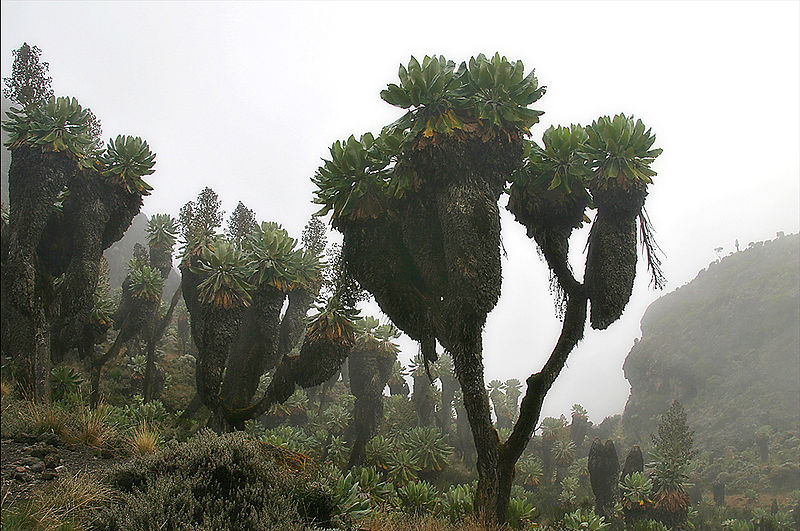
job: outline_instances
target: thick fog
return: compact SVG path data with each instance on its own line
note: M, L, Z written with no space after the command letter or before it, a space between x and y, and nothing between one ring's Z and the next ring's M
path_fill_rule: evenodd
M157 172L147 180L156 190L146 199L143 212L175 214L206 185L218 192L228 214L241 199L262 220L276 220L297 237L314 210L311 177L333 141L379 129L403 113L380 99L378 91L397 79L397 67L412 55L443 54L457 63L481 52L522 60L549 90L533 107L546 112L531 134L536 141L550 124L589 123L600 115L626 112L650 125L664 154L653 164L657 174L646 205L662 250L669 291L685 283L717 256L715 247L731 252L737 239L742 244L800 230L800 2L700 2L324 3L150 3L2 2L2 76L9 76L13 51L25 41L42 49L57 95L75 96L102 120L105 139L123 133L143 136L157 154ZM555 343L560 327L548 289L548 272L523 228L503 210L504 280L502 298L487 322L484 342L487 379L525 378L540 368ZM565 414L575 401L584 404L593 422L622 411L629 391L621 369L646 307L660 294L649 290L647 272L641 267L631 302L621 320L603 332L589 331L545 402L544 415ZM586 232L573 237L572 266L581 275ZM402 340L404 361L416 354L416 344Z

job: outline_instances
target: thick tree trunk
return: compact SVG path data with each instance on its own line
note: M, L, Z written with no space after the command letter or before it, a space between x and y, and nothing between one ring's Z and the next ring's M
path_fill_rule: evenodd
M600 439L595 439L590 447L588 467L591 485L595 498L596 511L598 515L602 515L608 520L613 517L613 509L618 496L619 464L617 453L614 445L611 440L606 441L605 445L601 443Z
M435 403L433 393L432 384L427 375L418 370L413 377L414 386L411 400L418 418L418 422L420 426L434 426L434 415Z
M441 406L439 422L442 433L447 437L453 420L453 402L457 386L457 381L448 375L444 376L440 375L440 379L442 387L441 392Z
M347 439L352 442L352 448L348 463L348 468L362 465L366 457L365 449L368 441L376 432L383 415L383 390L390 375L395 356L380 351L359 349L354 351L349 355L351 393L356 397L352 421L347 431Z
M22 146L12 150L11 164L9 170L9 195L10 217L6 237L4 262L2 270L4 298L2 344L2 350L11 356L17 364L25 369L25 382L36 401L49 402L50 330L46 310L51 289L38 273L37 249L55 200L76 170L77 164L64 153L43 152L39 149Z

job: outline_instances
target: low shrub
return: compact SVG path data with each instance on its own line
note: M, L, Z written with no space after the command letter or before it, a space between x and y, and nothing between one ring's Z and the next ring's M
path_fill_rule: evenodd
M109 476L109 483L120 493L120 502L105 511L98 525L99 529L117 530L182 529L304 529L308 524L329 525L335 515L335 506L331 490L326 480L314 472L289 468L291 462L280 459L281 452L269 452L270 448L242 433L219 435L205 429L184 443L171 443L164 451L152 455L137 457L122 465Z

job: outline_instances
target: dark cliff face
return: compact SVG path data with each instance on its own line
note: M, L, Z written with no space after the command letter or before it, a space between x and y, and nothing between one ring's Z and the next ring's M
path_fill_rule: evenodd
M742 447L753 443L755 429L768 424L778 431L796 431L800 422L800 265L800 235L789 235L766 242L754 244L711 265L688 284L660 298L649 307L642 320L642 339L633 346L623 367L632 391L622 418L626 433L644 443L656 428L658 415L667 409L672 400L679 399L686 409L690 427L695 430L697 443L708 449L727 446Z

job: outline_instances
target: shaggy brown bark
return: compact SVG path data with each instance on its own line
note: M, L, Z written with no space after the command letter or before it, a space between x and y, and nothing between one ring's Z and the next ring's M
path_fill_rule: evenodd
M348 358L350 373L350 383L351 393L356 397L353 413L353 418L346 434L347 438L352 444L352 448L348 463L348 468L362 465L366 457L365 449L368 441L376 432L383 414L383 399L382 392L388 381L394 361L397 356L382 352L357 347Z
M597 514L609 519L613 517L613 509L618 497L619 463L615 446L611 440L606 441L605 446L597 437L593 442L590 449L588 467L591 485L595 498L595 506Z
M9 170L9 200L10 214L5 255L2 269L3 313L2 334L2 350L10 355L24 375L24 383L36 401L49 402L50 333L47 315L48 307L52 302L52 282L40 275L37 249L58 195L77 170L76 162L64 153L43 152L39 149L21 146L12 150L11 163Z

